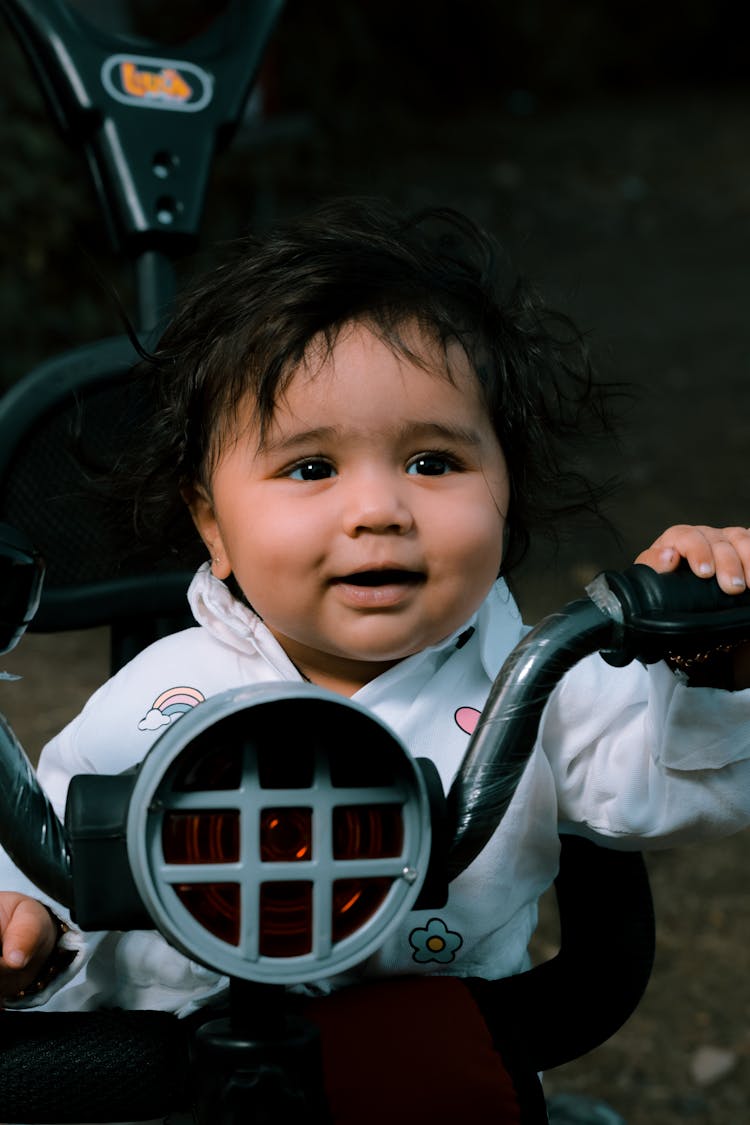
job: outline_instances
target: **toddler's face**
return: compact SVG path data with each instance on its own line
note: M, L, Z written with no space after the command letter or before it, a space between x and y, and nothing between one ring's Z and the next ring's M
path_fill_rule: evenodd
M217 462L208 496L199 490L190 504L196 524L214 560L213 573L222 578L233 573L244 594L294 662L313 681L349 694L404 657L437 643L460 627L481 603L499 572L509 493L505 461L468 362L460 347L448 348L452 382L446 378L443 351L413 328L408 343L424 360L424 368L393 351L365 326L353 323L342 330L330 356L312 351L278 404L264 444L250 411Z

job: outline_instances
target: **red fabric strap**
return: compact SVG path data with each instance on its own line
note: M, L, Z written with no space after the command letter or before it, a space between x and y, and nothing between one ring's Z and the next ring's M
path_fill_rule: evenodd
M520 1125L521 1117L516 1091L470 991L458 978L442 977L395 978L357 985L308 1002L303 1013L320 1028L326 1091L335 1125L390 1125L469 1121L474 1125Z

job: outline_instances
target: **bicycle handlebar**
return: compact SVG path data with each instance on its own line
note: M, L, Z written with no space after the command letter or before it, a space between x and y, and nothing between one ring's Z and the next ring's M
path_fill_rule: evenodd
M750 635L750 589L739 595L725 595L715 582L699 579L686 571L660 576L647 567L636 565L620 573L607 572L598 576L588 589L590 597L573 602L532 629L509 656L496 679L448 796L454 832L449 852L449 879L454 879L477 856L495 830L508 807L534 745L542 711L555 684L581 658L598 650L611 663L622 665L636 658L650 663L673 651L686 652L698 634L701 646ZM3 722L0 726L0 835L12 858L44 892L65 905L72 904L70 850L66 835L11 729Z
M65 829L38 782L33 768L10 726L0 714L0 818L3 824L1 834L3 846L14 863L33 883L56 901L66 906L72 906L73 896L70 849Z
M690 644L704 646L703 622L713 644L725 637L750 639L750 590L739 596L723 595L715 584L683 574L659 575L638 565L620 574L601 574L589 588L589 598L576 601L540 623L515 647L496 680L448 798L455 817L455 833L449 856L449 877L454 878L477 856L505 814L533 748L543 708L552 689L568 669L589 653L597 651L620 665L637 658L649 663L672 651L688 652ZM6 1117L32 1123L113 1120L111 1107L116 1104L119 1121L157 1114L168 1100L172 1108L184 1101L188 1052L183 1024L166 1013L99 1012L77 1014L39 1014L30 1020L12 1020L12 1038L18 1052L0 1050L0 1104ZM69 892L69 851L65 834L7 725L0 730L0 829L6 842L17 839L13 857L42 888L64 903ZM133 1052L137 1077L129 1094L112 1096L113 1082L120 1082L129 1052ZM61 1096L63 1077L75 1075L75 1097L68 1101ZM78 1062L70 1057L70 1050L86 1059L87 1082L80 1083ZM29 823L40 836L29 849ZM64 1060L51 1072L51 1053ZM34 1106L30 1106L29 1090L36 1089ZM21 785L22 796L11 796L16 785ZM33 1050L24 1050L31 1038Z

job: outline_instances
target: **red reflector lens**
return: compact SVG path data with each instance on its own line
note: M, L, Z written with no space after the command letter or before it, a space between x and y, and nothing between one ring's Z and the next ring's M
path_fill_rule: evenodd
M378 877L369 879L356 879L336 880L333 885L332 938L334 942L339 942L353 933L369 921L385 899L392 883L391 878Z
M312 883L300 881L281 882L262 883L260 889L260 927L259 950L261 955L278 958L300 956L310 952L312 948Z
M400 856L403 848L404 831L401 805L385 805L336 807L333 811L333 856L337 860L363 859Z
M260 822L260 854L262 862L289 862L310 861L312 854L312 810L304 808L282 808L262 810Z
M237 862L240 854L239 831L239 813L235 810L214 811L168 812L164 816L162 828L162 844L165 861L172 864L203 864Z
M184 884L175 886L175 890L182 903L196 920L219 939L235 946L239 944L240 926L240 887L235 883L215 883L213 884Z

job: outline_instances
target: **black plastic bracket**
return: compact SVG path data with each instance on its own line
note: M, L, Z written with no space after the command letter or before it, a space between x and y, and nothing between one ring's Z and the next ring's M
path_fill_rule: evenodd
M115 776L88 774L72 777L68 792L65 821L72 855L73 895L72 917L82 930L112 930L153 929L154 923L143 904L134 882L127 854L126 829L128 809L135 777L135 768Z

